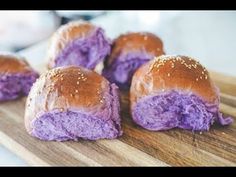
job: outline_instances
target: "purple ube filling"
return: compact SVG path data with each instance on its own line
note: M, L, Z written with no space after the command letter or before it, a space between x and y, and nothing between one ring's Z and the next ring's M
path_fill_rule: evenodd
M173 91L164 92L160 94L156 95L148 96L140 99L134 107L132 111L132 116L134 121L141 126L147 129L152 130L165 130L178 127L179 128L200 131L209 130L210 126L216 121L222 125L226 125L231 124L233 120L229 117L224 119L219 111L218 104L209 104L203 101L200 97L195 95L191 93L187 93L171 90Z
M22 73L12 74L1 74L0 77L0 101L12 100L17 98L21 96L27 96L33 84L39 76L37 73L33 72L25 74Z
M32 121L32 125L33 129L31 134L36 137L43 140L54 140L59 141L74 140L78 140L79 138L92 140L103 139L111 139L116 138L122 134L120 122L120 115L119 117L120 107L117 86L112 84L109 92L104 95L106 104L102 108L98 110L93 110L89 112L79 109L69 110L62 112L58 110L54 110L50 112L41 113L39 116Z
M120 87L120 88L125 90L129 88L131 84L132 77L135 71L143 64L149 61L154 56L149 55L144 52L140 53L141 52L135 52L125 55L119 55L115 60L114 58L114 62L110 64L110 65L104 68L102 75L107 78L110 82L114 83Z
M105 38L104 31L100 28L98 28L88 36L87 37L79 38L74 40L65 47L56 59L55 62L55 66L53 67L64 66L72 65L81 66L90 69L94 69L98 63L104 60L106 56L110 53L111 47L110 41L109 40Z

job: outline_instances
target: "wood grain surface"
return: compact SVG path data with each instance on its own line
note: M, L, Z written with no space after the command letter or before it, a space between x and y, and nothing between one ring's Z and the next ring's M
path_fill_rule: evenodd
M62 166L66 165L73 166L236 166L236 122L229 126L224 127L216 125L212 126L209 132L195 133L186 130L178 129L174 129L166 131L156 132L152 132L144 129L134 124L129 114L129 104L128 93L122 93L122 127L124 131L123 136L115 140L107 140L89 141L81 140L77 142L67 141L69 142L45 142L32 137L26 133L23 122L25 103L26 98L22 98L12 101L0 103L0 143L27 161L31 165L56 166ZM229 115L236 119L236 78L228 76L215 72L211 72L212 77L221 91L221 110L225 115ZM42 71L45 70L40 66L37 68Z

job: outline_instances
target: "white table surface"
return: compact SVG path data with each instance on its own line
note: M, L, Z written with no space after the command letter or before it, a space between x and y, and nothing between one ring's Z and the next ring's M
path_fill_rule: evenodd
M125 12L121 13L113 12L109 15L95 19L93 22L103 27L111 39L122 33L128 31L148 31L158 34L163 40L166 53L171 54L183 54L198 58L203 65L210 69L227 74L236 76L236 17L236 13L231 11L223 12L184 12L184 13L172 11L173 12L155 12L151 11L149 12L145 12L141 14L137 12ZM42 42L19 53L22 55L25 56L34 67L43 62L46 53L47 41L46 42ZM0 144L0 166L22 166L29 165L24 161L5 148Z

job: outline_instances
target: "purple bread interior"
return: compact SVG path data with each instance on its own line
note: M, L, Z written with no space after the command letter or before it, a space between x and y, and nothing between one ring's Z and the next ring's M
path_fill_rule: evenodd
M153 58L153 56L145 53L146 52L133 52L125 55L123 54L119 55L115 60L114 58L114 62L104 68L102 74L105 77L112 83L114 83L119 86L120 89L126 90L130 88L132 77L135 71L143 64L147 62L151 59Z
M5 74L1 74L0 77L0 101L4 101L11 100L15 99L21 96L27 96L33 84L39 76L37 73L32 71L32 72L24 74L23 73L9 74L11 73Z
M232 118L223 118L221 113L219 111L219 104L209 104L204 101L198 96L192 93L187 93L180 91L175 90L171 90L155 95L147 96L139 100L132 110L132 116L134 121L139 125L149 130L154 130L154 131L171 129L174 128L179 128L186 129L194 131L202 131L209 130L210 126L216 121L222 125L227 125L233 122Z
M97 28L97 29L87 36L85 37L76 39L71 42L63 49L59 55L55 60L55 65L54 67L62 66L75 65L84 67L90 69L94 69L99 62L103 61L108 54L110 54L111 46L109 39L106 38L104 32L101 28Z
M30 134L42 140L52 140L59 141L74 140L76 141L81 138L90 140L105 139L113 139L118 137L122 134L120 122L120 106L118 92L118 87L114 84L112 84L109 91L104 94L105 102L104 106L99 108L100 109L95 108L90 111L85 111L83 108L79 109L72 109L61 112L56 109L50 112L40 113L31 123L32 130Z

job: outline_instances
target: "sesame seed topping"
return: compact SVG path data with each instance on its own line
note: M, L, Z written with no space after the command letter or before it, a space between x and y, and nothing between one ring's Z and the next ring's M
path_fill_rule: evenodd
M76 88L75 92L78 93L78 90Z
M77 81L77 85L79 85L79 81Z
M206 74L205 79L207 79L208 78Z
M196 78L196 81L198 81L198 78Z
M145 42L148 38L148 36L144 36L144 37Z
M202 76L200 76L200 79L202 79Z
M65 110L62 108L60 108L60 112L63 112Z
M61 81L63 81L63 78L61 78Z
M166 74L169 76L167 77L170 77L170 73Z
M70 96L73 97L73 94L71 92Z

